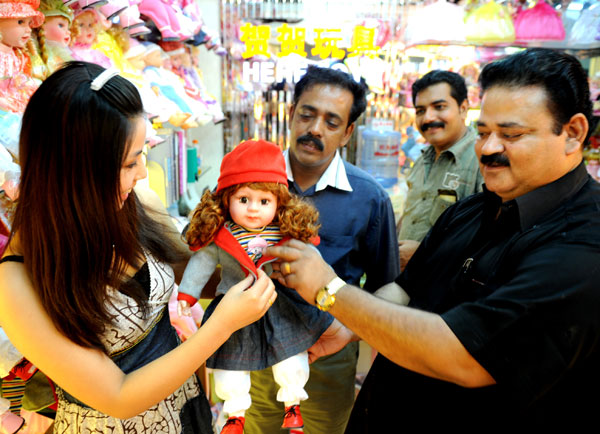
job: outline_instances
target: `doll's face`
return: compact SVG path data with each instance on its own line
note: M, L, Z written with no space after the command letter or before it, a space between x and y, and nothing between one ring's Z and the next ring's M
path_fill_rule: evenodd
M81 44L90 45L94 43L96 37L97 31L97 27L96 18L93 12L85 12L77 17L74 21L74 25L77 26L79 34L75 39L75 43Z
M247 229L259 229L272 222L275 216L277 209L277 197L271 192L260 190L255 190L245 186L236 191L230 198L229 203L229 213L233 221L238 224Z
M161 55L161 51L157 49L154 50L146 54L145 59L145 63L150 66L161 67L163 63L162 57Z
M52 16L46 18L42 27L43 27L46 39L52 41L60 43L66 46L69 45L71 38L71 34L69 25L69 21L64 17L60 16Z
M132 57L128 59L131 65L135 68L139 70L143 70L145 68L146 64L144 60L144 56L145 55L141 54L140 55Z
M200 66L199 65L199 59L200 51L199 47L193 46L191 49L190 58L191 64L196 67Z
M182 57L184 55L180 54L176 54L176 55L169 56L169 59L173 68L177 69L181 67L182 65L183 60Z
M4 46L4 48L24 48L27 42L30 38L32 29L31 28L32 18L0 18L0 45Z
M191 68L192 66L192 62L190 54L186 52L187 53L182 54L182 65L186 68Z

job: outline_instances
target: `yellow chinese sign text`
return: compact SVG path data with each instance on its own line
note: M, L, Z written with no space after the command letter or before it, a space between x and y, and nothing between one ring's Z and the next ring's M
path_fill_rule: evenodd
M356 26L354 29L352 41L352 46L348 50L349 54L348 57L359 56L363 56L373 58L377 56L380 47L374 45L375 32L375 28L367 28L363 26Z
M240 39L245 45L245 50L242 54L243 59L247 59L257 55L261 55L270 58L271 56L268 51L268 46L271 35L271 28L267 25L254 25L250 23L246 23L240 27ZM346 50L338 46L342 40L341 29L322 29L315 29L314 47L310 50L311 56L317 56L323 59L330 58L342 60L346 55ZM286 22L276 29L278 35L276 39L280 44L280 50L277 54L278 58L296 54L303 57L308 57L305 46L306 34L306 28L290 27ZM354 27L351 46L347 48L347 57L362 56L374 58L379 55L380 47L375 44L375 29L359 26Z
M270 27L266 25L262 25L256 26L246 22L240 29L241 33L240 40L245 43L245 50L241 55L245 59L258 55L262 55L268 58L270 57L268 50L268 41L270 37Z
M277 29L279 35L277 39L281 44L281 49L277 56L282 57L287 56L294 53L304 57L308 56L305 50L305 28L292 28L288 26L289 25L285 23Z
M311 51L312 56L319 56L322 60L331 57L337 59L343 59L345 55L345 51L337 46L338 42L343 39L340 37L332 36L333 34L337 35L341 33L341 29L315 29L316 36L315 39L315 46ZM323 33L329 34L323 37Z

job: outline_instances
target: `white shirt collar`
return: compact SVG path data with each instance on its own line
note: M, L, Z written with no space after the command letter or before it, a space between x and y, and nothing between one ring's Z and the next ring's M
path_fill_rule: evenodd
M315 187L315 192L323 190L328 186L341 190L350 192L353 191L348 179L344 164L338 150L337 149L334 157L325 171L319 179ZM285 150L283 154L285 159L287 174L288 181L294 181L293 175L289 159L289 151Z

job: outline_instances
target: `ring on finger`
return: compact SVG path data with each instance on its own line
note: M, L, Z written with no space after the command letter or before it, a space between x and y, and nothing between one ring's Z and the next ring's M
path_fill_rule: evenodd
M286 276L287 275L291 274L291 267L289 262L285 262L282 264L282 268Z

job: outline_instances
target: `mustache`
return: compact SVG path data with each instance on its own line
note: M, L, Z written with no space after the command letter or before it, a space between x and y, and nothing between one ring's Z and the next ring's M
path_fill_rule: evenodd
M433 127L434 128L442 128L446 125L443 122L439 121L435 122L426 123L422 124L421 128L422 132L424 132Z
M492 166L503 166L510 167L510 162L508 158L505 154L499 153L495 153L490 155L481 155L480 162L485 165Z
M306 144L310 143L314 144L316 148L320 151L324 151L324 145L320 139L310 134L305 134L297 138L296 142Z

